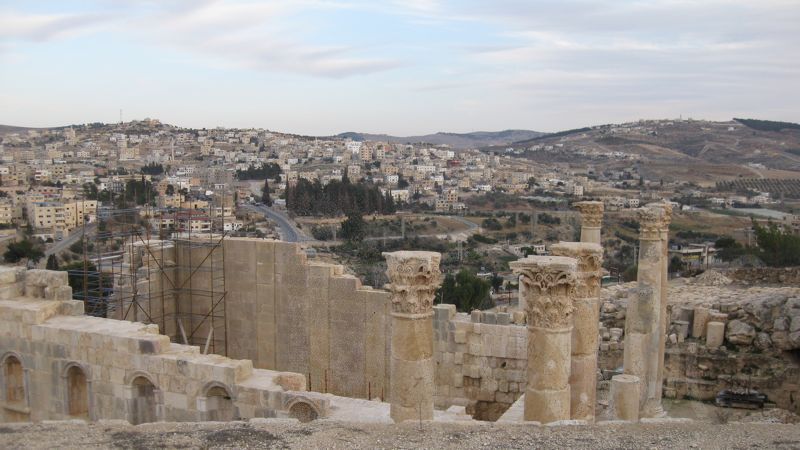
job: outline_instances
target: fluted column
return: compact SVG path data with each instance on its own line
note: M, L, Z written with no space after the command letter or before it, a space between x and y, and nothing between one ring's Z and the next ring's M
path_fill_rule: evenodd
M440 268L441 254L436 252L400 251L383 254L387 262L388 289L391 295L391 306L392 326L391 330L390 389L390 416L396 422L411 420L433 420L434 390L433 336L432 314L433 299L442 279Z
M638 212L640 228L640 246L638 264L638 287L628 302L625 325L624 374L638 376L641 382L640 403L642 408L641 417L650 417L656 392L659 358L659 332L661 324L661 284L662 270L661 261L663 252L660 232L664 211L658 208L641 208Z
M599 201L585 201L578 202L573 205L580 213L581 217L581 236L580 241L583 242L601 244L601 230L604 208L604 204Z
M521 300L527 312L528 334L527 385L525 392L524 413L524 420L548 423L570 418L570 386L569 382L572 327L573 300L575 295L577 262L574 258L558 256L531 256L510 263L512 270L520 276Z
M596 401L599 323L599 298L603 249L599 244L588 243L561 242L551 246L551 253L556 256L565 256L574 258L578 261L577 286L575 293L573 319L573 327L571 339L571 371L569 379L571 402L571 418L577 420L594 421Z

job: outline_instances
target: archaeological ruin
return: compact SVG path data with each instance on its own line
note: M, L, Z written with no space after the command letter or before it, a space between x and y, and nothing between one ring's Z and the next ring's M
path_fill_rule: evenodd
M202 245L190 239L145 239L132 243L124 261L128 276L117 275L102 318L84 314L88 304L73 298L66 272L6 267L0 268L0 413L4 422L80 419L84 420L121 419L134 424L163 421L216 421L284 417L305 422L320 419L374 422L495 420L504 422L587 423L615 420L634 422L666 417L665 399L713 400L718 391L747 377L779 408L799 413L800 287L758 286L755 280L773 275L742 272L720 285L668 280L667 259L671 207L664 203L649 204L639 210L638 282L601 288L603 249L601 245L602 202L576 203L582 217L581 242L560 242L550 247L548 256L529 256L509 263L519 282L519 305L461 314L450 304L434 304L442 278L439 253L411 251L384 253L389 283L380 289L365 286L341 266L311 259L299 244L252 238L228 238Z

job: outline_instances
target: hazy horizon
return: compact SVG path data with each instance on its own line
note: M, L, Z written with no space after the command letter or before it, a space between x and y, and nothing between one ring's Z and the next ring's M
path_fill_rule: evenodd
M677 0L631 1L536 1L499 0L494 2L421 0L370 2L360 0L234 1L222 0L0 1L0 123L14 126L49 127L92 122L117 123L122 108L124 121L149 117L182 127L201 128L227 127L256 128L323 137L349 131L400 136L515 129L551 132L587 126L650 119L686 117L724 121L737 117L799 122L800 80L800 5L790 0L685 2Z

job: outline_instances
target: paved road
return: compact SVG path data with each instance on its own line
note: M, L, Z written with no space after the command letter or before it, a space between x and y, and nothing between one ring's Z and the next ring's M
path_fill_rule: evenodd
M468 229L457 231L453 231L448 233L428 234L409 234L408 232L406 237L411 237L413 236L423 238L432 237L442 239L448 238L457 241L463 241L473 234L477 233L479 230L479 226L473 222L459 216L443 216L431 215L432 218L444 217L455 220L465 225ZM400 235L393 235L389 236L378 236L365 238L366 241L391 240L396 240L404 238Z
M271 221L275 222L278 227L280 236L283 241L290 242L300 242L311 241L314 239L306 236L303 232L296 228L290 219L283 212L276 209L260 205L243 205L244 208L249 210L258 212L262 214Z
M65 250L74 243L79 241L83 233L83 228L76 228L70 235L60 241L57 241L45 251L45 256L44 260L52 254L57 254ZM86 234L91 237L92 233L96 230L97 225L96 223L86 224Z

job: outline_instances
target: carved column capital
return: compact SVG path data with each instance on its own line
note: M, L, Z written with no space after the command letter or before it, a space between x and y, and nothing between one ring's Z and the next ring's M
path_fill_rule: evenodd
M672 204L667 201L646 204L644 208L652 208L657 209L662 211L662 214L660 226L660 232L668 232L672 219L673 209Z
M640 240L660 240L660 231L664 228L665 214L664 208L648 207L637 209L637 215L639 220L640 230Z
M575 258L578 263L576 293L576 297L581 298L591 298L598 297L600 292L602 263L603 259L603 249L600 244L581 242L560 242L549 247L551 254L555 256L561 256Z
M520 275L520 283L524 285L524 297L520 300L524 302L529 326L545 328L558 328L570 326L571 315L574 309L573 302L577 280L576 274L578 263L576 259L562 256L531 256L510 263L513 273Z
M412 251L385 252L383 254L387 262L387 275L390 282L385 286L391 293L392 313L417 315L432 313L432 308L434 296L442 281L442 275L440 269L441 254L436 252Z
M582 222L582 226L599 228L602 224L604 209L604 204L599 201L583 201L574 203L573 205L580 213Z

